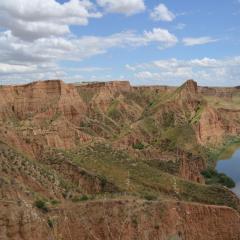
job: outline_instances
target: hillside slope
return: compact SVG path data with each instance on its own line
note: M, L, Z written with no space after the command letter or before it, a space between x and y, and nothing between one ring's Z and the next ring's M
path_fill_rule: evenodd
M207 240L216 239L240 239L240 201L230 190L220 185L206 185L202 172L209 167L213 167L221 150L227 145L240 142L238 137L240 133L240 88L213 88L199 87L195 81L189 80L179 88L162 86L132 87L128 81L118 82L74 84L66 84L60 80L36 82L19 86L1 86L0 91L0 240L61 239L201 239Z

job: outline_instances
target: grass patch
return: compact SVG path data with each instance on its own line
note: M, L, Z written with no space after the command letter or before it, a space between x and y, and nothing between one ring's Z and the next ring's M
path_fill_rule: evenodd
M147 194L157 198L177 198L180 200L197 202L209 204L224 205L237 208L236 198L226 189L220 186L210 185L204 185L188 181L182 179L167 173L155 167L150 166L145 162L140 159L135 159L129 156L126 152L118 150L112 149L110 145L104 144L95 144L94 146L88 147L82 147L75 152L71 151L66 151L65 154L75 163L87 170L99 176L102 176L115 185L122 193L133 194L142 198Z
M199 104L197 107L196 112L194 116L190 121L191 124L197 124L200 120L202 114L204 110L205 105L203 104Z
M110 118L117 120L121 118L121 113L118 108L119 104L119 101L115 99L115 101L114 99L108 109L107 114Z

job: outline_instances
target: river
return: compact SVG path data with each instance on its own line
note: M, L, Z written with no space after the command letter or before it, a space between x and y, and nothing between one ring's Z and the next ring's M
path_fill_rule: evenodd
M219 160L216 167L217 171L221 173L225 173L225 174L233 179L236 184L236 187L231 190L234 192L240 197L240 147L229 159L223 160Z

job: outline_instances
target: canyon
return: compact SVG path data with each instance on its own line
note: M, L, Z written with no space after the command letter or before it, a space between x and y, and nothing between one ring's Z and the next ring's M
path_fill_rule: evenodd
M61 80L47 80L21 85L10 85L0 86L0 240L60 239L64 240L91 239L117 239L128 240L132 239L193 240L235 240L240 239L240 199L225 186L218 184L207 184L203 171L214 168L221 152L231 144L240 143L240 88L201 87L193 80L188 80L181 87L158 86L132 86L128 81L92 82L68 84Z

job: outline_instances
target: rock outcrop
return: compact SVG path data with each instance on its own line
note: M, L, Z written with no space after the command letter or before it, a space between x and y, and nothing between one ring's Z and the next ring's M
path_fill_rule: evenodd
M30 240L34 239L35 240L52 239L53 235L48 225L47 220L42 217L42 214L32 207L32 205L23 201L18 203L16 201L6 200L0 200L0 240Z
M92 239L121 239L125 240L136 239L141 239L145 240L156 239L166 240L173 239L196 240L220 240L239 239L240 235L240 228L239 230L240 218L238 213L229 208L203 205L172 202L150 202L126 201L120 200L118 201L107 201L84 204L69 210L61 211L62 217L58 215L56 223L56 233L63 236L64 239L83 239L87 238ZM226 222L230 226L226 232Z

